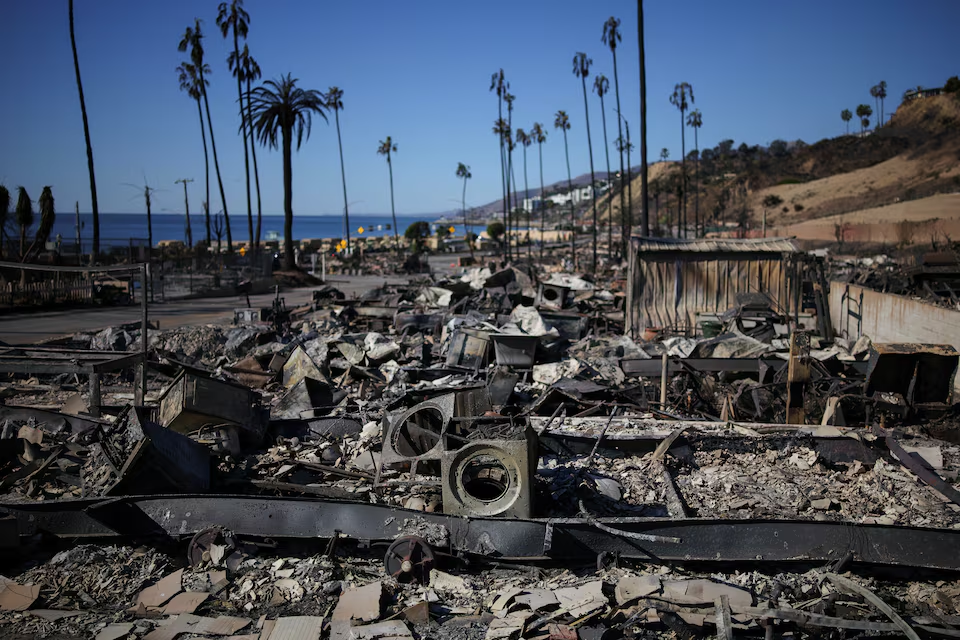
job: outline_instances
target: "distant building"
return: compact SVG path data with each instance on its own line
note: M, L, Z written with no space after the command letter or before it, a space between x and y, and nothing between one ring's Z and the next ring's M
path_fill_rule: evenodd
M907 90L903 95L903 100L906 101L937 96L943 94L943 87L926 89L919 87L915 89Z

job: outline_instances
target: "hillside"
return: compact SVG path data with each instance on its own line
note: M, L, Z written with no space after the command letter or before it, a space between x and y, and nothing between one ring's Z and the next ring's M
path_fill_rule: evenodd
M786 225L960 190L960 94L947 94L902 103L885 126L862 137L848 134L808 145L799 140L791 145L777 140L768 149L725 141L711 149L702 150L700 173L700 207L701 218L708 228L752 220L757 227L766 196L775 195L784 201L775 210L767 210L767 225ZM680 182L680 162L650 164L649 175L651 224L675 222L678 200L676 192ZM687 208L689 224L693 225L695 209L693 161L688 159L688 173L691 182ZM632 186L634 218L639 223L640 199L640 176L635 176ZM599 202L604 219L609 214L609 198L605 196ZM619 218L619 195L613 193L613 213Z

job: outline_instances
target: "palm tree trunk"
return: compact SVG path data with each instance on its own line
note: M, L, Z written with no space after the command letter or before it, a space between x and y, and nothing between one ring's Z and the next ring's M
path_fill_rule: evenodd
M296 269L292 231L293 218L292 201L292 130L290 126L284 125L282 130L284 195L284 268L289 271ZM229 251L229 235L228 238L228 253ZM227 229L229 234L229 225Z
M513 188L513 206L511 210L511 223L513 226L514 232L517 237L517 241L516 252L512 254L514 258L520 259L520 246L519 235L517 234L518 220L516 216L518 215L516 211L517 207L516 181L511 158L510 163L510 172Z
M471 237L471 231L468 230L466 209L465 206L465 198L467 183L466 173L463 178L462 201L462 211L464 228L464 232L472 260L474 257L474 249Z
M607 181L610 185L611 177L609 151L605 113L604 102L602 94L600 96L604 141L604 146L606 161ZM612 196L612 190L608 199L608 222L607 226L608 234L608 254L612 259L613 253L612 231L613 221Z
M638 39L639 49L641 120L640 128L641 136L640 146L641 160L641 231L644 236L649 236L650 232L648 202L648 178L646 126L646 116L647 112L646 97L645 50L643 8L643 0L638 0Z
M595 175L592 151L592 140L589 122L589 115L586 82L586 75L581 75L585 112L585 120L588 142L588 151L590 163L591 175L591 182L590 189L593 213L593 227L592 231L593 239L593 244L592 265L594 273L596 273L598 266L597 246L598 242L598 215L596 203L595 184Z
M236 28L236 24L234 24L233 32L234 48L234 54L237 66L236 71L239 110L241 121L241 130L244 148L244 161L245 175L246 197L248 220L248 241L251 251L253 250L254 234L251 195L250 170L249 157L249 149L246 131L246 120L244 116L242 84L240 70L240 58L238 42L238 34Z
M695 133L695 147L697 155L695 171L696 172L695 181L695 237L699 237L700 233L699 197L699 171L700 163L698 139L698 127L694 127Z
M576 247L575 243L576 237L576 218L573 194L572 177L570 167L569 155L566 129L561 129L563 130L565 149L566 163L568 175L568 191L570 199L571 227L571 242L572 260L573 268L576 269L577 265Z
M255 136L252 127L252 108L250 99L251 89L251 80L247 79L247 101L248 127L250 138L250 148L254 171L254 179L256 191L257 203L257 220L254 245L255 251L259 251L262 223L262 215L261 196L258 171L257 159L255 151L256 145Z
M681 117L682 148L681 163L681 182L682 196L680 204L680 216L682 220L683 232L683 237L687 238L686 227L687 218L686 215L686 183L685 160L685 138L684 115L684 109L680 109Z
M208 247L212 246L211 243L211 228L209 210L209 156L204 125L203 112L201 106L201 101L198 97L197 102L204 151L205 171L206 201L207 205L205 209L205 218L206 238Z
M507 219L505 232L507 252L507 258L511 259L513 256L511 245L511 227L513 223L513 210L516 200L514 196L511 205L511 184L515 184L515 180L512 180L513 173L512 156L512 144L508 141L506 146L507 154L507 173L506 178L507 182L506 186L507 190ZM508 130L511 136L513 135L512 126L512 104L508 108Z
M69 0L69 26L72 51L84 131L91 196L93 235L91 258L94 262L99 254L100 238L100 227L98 203L93 155L86 108L76 45L74 23L73 0Z
M208 99L206 92L201 65L199 73L200 83L207 119L207 123L210 134L210 140L214 161L214 165L220 193L227 238L227 253L233 254L232 236L227 205L218 160L218 156L215 143L215 139Z
M544 188L543 169L542 158L542 142L538 142L539 168L541 188L540 193L541 210L540 208L540 249L539 251L540 257L541 264L543 260L543 253L545 241L544 239L546 206L544 196L545 191Z
M628 235L627 230L628 226L626 216L626 207L624 199L624 186L623 181L625 176L623 151L621 147L619 151L620 161L620 205L621 227L621 258L627 255L628 244ZM617 65L616 50L612 49L613 59L615 86L615 92L617 107L618 119L618 130L619 140L623 139L621 118L619 117L620 111L619 87Z
M341 166L342 184L344 200L344 217L346 233L346 247L349 256L350 254L351 245L350 242L350 226L348 208L347 189L345 177L345 167L343 158L342 143L339 121L339 108L334 108L338 139L338 143Z
M527 163L527 145L525 142L523 150L524 182L524 199L520 202L526 202L529 198ZM528 261L532 262L532 250L531 221L532 200L531 203L530 210L527 210L527 225Z
M400 246L396 219L394 197L394 190L392 168L392 162L389 150L387 157L390 183L391 203L391 208L395 239L396 249L399 254L400 251Z

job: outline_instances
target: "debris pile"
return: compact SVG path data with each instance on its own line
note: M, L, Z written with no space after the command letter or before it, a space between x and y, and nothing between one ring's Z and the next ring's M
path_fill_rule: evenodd
M207 325L150 333L144 355L139 325L79 335L49 351L10 350L0 354L0 365L54 358L55 367L8 374L0 437L0 556L0 620L23 634L110 638L245 637L270 638L570 638L756 636L777 632L816 635L821 628L890 633L938 633L958 624L960 527L960 448L951 389L960 354L948 346L852 343L831 336L822 318L802 330L765 295L740 295L732 308L703 322L703 335L624 335L627 289L616 272L574 275L555 266L518 264L470 268L449 279L420 276L406 285L383 285L352 299L330 286L317 289L310 307L238 314L234 326ZM143 403L127 390L133 376L98 364L69 370L62 363L77 354L108 353L116 366L146 361Z

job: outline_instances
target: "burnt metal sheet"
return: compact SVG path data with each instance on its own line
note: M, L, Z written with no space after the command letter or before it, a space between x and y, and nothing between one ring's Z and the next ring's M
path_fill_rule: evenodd
M239 535L278 538L327 538L341 534L361 540L391 540L422 524L446 528L452 549L495 558L524 558L589 559L604 551L649 561L783 563L814 565L837 561L851 553L854 564L909 567L960 572L960 556L954 552L960 542L960 530L795 520L739 520L628 518L596 519L606 526L603 531L581 519L508 520L491 518L468 518L406 510L388 506L327 500L249 496L176 496L134 496L109 500L73 500L32 503L0 504L0 515L9 514L16 516L21 538L42 531L60 537L101 536L108 537L159 534L187 536L209 527L222 526ZM618 531L656 536L660 541L641 541L618 535Z
M493 343L495 356L499 366L523 369L531 369L534 365L537 346L539 342L539 338L535 336L508 334L492 334L490 337Z
M787 365L787 361L777 358L688 358L682 359L668 358L668 375L674 375L683 371L691 369L705 373L718 373L722 372L741 373L759 373L762 365L778 370ZM641 359L629 358L624 358L620 360L621 369L629 376L660 378L662 370L662 363L660 358Z
M189 433L208 425L232 424L240 428L241 437L253 444L261 440L266 427L257 393L246 387L196 375L183 371L160 398L159 420L162 425L180 433Z
M783 313L792 315L797 307L798 265L789 251L769 250L758 247L739 249L729 247L701 248L692 240L690 244L670 242L667 249L647 249L635 238L629 261L627 296L626 331L635 336L647 329L671 329L693 334L696 330L696 317L699 312L719 314L736 305L736 294L754 291L763 291Z
M891 392L901 394L911 406L916 403L948 403L952 393L954 379L960 358L960 353L950 345L903 343L872 344L867 370L865 394L871 396L876 392Z

